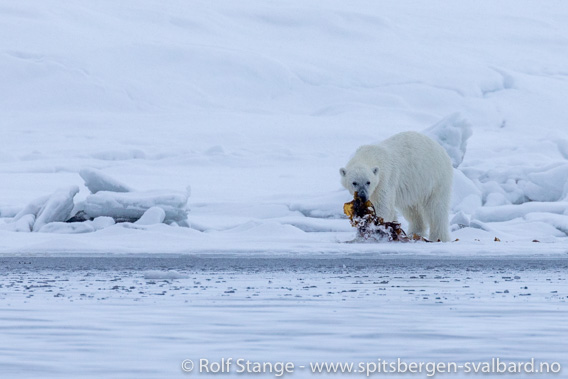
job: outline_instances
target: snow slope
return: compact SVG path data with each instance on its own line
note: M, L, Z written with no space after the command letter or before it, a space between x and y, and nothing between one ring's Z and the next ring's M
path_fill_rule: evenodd
M465 2L369 1L198 1L35 1L13 2L0 0L0 253L161 253L374 254L378 252L397 254L565 254L568 230L568 72L568 5L559 1L469 1ZM351 199L340 186L338 170L359 145L380 140L403 130L423 131L442 121L441 143L450 149L456 169L452 219L453 237L461 240L450 244L378 245L343 244L355 235L342 213L342 204ZM94 168L130 188L142 191L181 191L191 186L187 227L163 224L159 210L140 224L106 222L80 227L43 226L44 233L29 232L37 221L30 213L14 218L21 210L42 207L46 195L79 189L75 203L85 200L90 193L78 173ZM471 125L471 135L463 130L459 125Z

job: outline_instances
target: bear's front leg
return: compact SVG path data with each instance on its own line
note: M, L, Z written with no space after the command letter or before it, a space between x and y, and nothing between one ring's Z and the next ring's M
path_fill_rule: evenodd
M396 212L394 198L393 194L387 191L376 191L373 195L371 201L375 208L377 216L382 218L386 222L392 222L396 221Z

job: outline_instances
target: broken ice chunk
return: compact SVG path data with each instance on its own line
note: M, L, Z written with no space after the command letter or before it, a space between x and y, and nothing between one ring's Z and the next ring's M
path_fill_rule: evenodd
M103 191L87 196L84 202L77 205L76 210L84 212L90 218L95 218L101 216L108 216L119 222L134 222L141 218L147 210L153 207L160 207L165 213L164 222L181 222L187 219L187 207L188 194L184 192L163 190L154 190L152 191L126 192L122 193Z
M184 279L188 278L188 276L179 272L175 270L164 271L154 270L148 270L143 273L144 279L151 280L161 280L180 279Z
M87 168L80 171L79 174L83 179L87 188L94 194L100 191L121 192L129 192L133 191L130 187L122 183L108 175L99 170L91 168Z
M47 195L38 198L34 200L27 205L20 211L16 214L12 220L12 222L16 222L22 218L29 215L33 215L35 219L41 209L45 204L50 197Z
M79 192L79 186L71 186L67 188L58 190L51 195L49 197L39 211L33 227L33 231L38 231L45 225L52 222L67 221L74 206L73 199L75 195Z
M95 230L98 230L114 225L115 223L114 219L111 217L100 216L102 217L98 217L93 220L92 221L93 227L94 225Z
M135 224L140 225L150 225L162 223L165 220L166 214L163 208L157 207L151 207L144 213L140 219L135 222Z

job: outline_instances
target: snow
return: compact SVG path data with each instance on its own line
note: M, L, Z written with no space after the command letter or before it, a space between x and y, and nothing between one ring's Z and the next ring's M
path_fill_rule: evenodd
M454 169L453 184L453 193L451 207L454 212L464 212L471 215L482 206L482 193L472 180L465 176L463 172Z
M391 346L392 356L475 359L512 351L510 357L526 357L533 351L555 360L565 349L565 296L563 263L568 252L568 56L568 5L556 1L544 3L526 0L480 1L338 1L168 1L0 1L0 257L24 262L44 256L48 265L65 265L68 258L81 262L71 270L41 269L1 270L8 282L0 282L1 318L9 338L1 338L2 366L12 376L22 377L23 366L32 377L122 377L161 377L177 369L186 352L231 352L245 343L243 353L280 348L289 355L259 354L258 359L340 358L347 346L353 353L344 359L368 358L377 345ZM352 197L340 187L338 171L360 145L377 142L408 129L425 132L442 144L452 159L455 174L450 218L453 243L347 244L356 236L341 208ZM411 276L444 267L446 260L466 260L469 267L451 266L445 279L436 279L414 289L457 295L443 305L403 292ZM383 273L381 263L346 277L350 259L387 259L420 263ZM216 264L263 257L274 266L272 270L234 270L216 279ZM202 271L160 263L164 259L211 259L213 269ZM117 256L131 263L143 255L148 261L141 270L112 271L109 267ZM189 278L144 279L144 271L174 271ZM522 277L516 287L494 284L503 270ZM305 277L318 288L308 302L299 301ZM50 286L30 292L25 286L54 285L44 280L62 281L63 298ZM72 353L82 370L62 368L61 357ZM301 269L311 257L339 265L322 271L317 264ZM195 295L208 278L220 288L213 294ZM374 277L360 299L357 284L359 274ZM257 285L260 301L251 308L244 292ZM371 283L383 274L394 286L383 292ZM135 291L126 291L139 280L148 296L139 303ZM177 285L189 292L177 298L160 293ZM187 350L178 335L197 337L194 348ZM169 354L172 371L159 370ZM116 277L130 285L114 291ZM99 270L93 257L109 260ZM107 355L109 344L118 348L115 357ZM521 296L520 287L529 286L531 296ZM76 310L82 293L86 294L80 314ZM510 272L516 261L531 262ZM32 338L29 329L39 330L40 338ZM100 295L98 280L108 280ZM91 337L88 349L76 348ZM45 358L31 367L32 356ZM55 350L59 336L66 344ZM442 345L432 349L432 337ZM105 362L100 372L93 362ZM551 262L539 272L540 262Z
M493 4L467 2L459 5L436 1L427 5L391 1L380 7L366 0L349 6L341 2L276 4L251 0L235 3L166 4L145 0L134 5L109 2L62 4L55 2L3 4L0 110L3 116L3 143L0 158L0 181L4 182L0 198L0 248L3 253L66 251L99 252L145 252L152 239L164 232L157 213L141 234L130 235L127 226L110 223L102 227L50 224L65 221L66 207L59 214L40 212L51 193L62 191L59 205L70 204L70 187L78 186L72 216L82 209L89 220L101 216L134 223L151 207L160 207L167 213L163 221L172 227L191 226L172 233L194 251L225 252L241 242L241 231L253 240L276 241L280 251L332 252L355 235L341 211L350 196L340 187L338 171L359 145L379 141L404 130L422 131L440 142L451 156L455 169L451 219L458 252L475 255L479 248L475 240L487 241L487 249L495 251L494 236L520 245L538 238L562 246L568 238L564 232L568 194L568 114L562 100L568 96L565 71L568 59L559 47L568 39L567 7L542 7L528 1ZM56 232L22 238L16 234L32 223L30 215L36 215L33 231ZM61 243L62 234L76 231L91 231ZM108 228L123 237L118 244L101 232ZM551 215L532 223L534 213ZM379 245L377 251L407 248ZM518 221L534 228L511 228Z
M23 215L14 221L13 222L0 225L0 229L12 231L17 232L31 232L36 219L36 215L34 214L28 213Z
M507 205L479 208L475 215L475 218L481 221L490 222L494 222L505 221L523 217L531 213L538 212L545 212L549 214L557 214L564 215L568 210L568 202L557 202L553 203L545 202L530 202L517 205Z
M56 233L65 234L84 233L88 233L93 232L96 230L93 225L89 222L74 223L58 222L52 222L41 227L38 231L44 233Z
M73 233L90 233L111 226L115 224L115 220L111 217L99 216L92 220L88 220L81 222L52 222L43 226L39 230L39 232L46 233L75 234Z
M453 167L456 168L461 164L465 155L467 148L467 141L472 134L471 124L458 113L451 115L423 131L421 132L437 141L445 148L452 162Z

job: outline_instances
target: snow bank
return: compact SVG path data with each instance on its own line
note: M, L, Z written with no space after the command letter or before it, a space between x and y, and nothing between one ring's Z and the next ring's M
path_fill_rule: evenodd
M551 166L545 167L539 170L526 171L526 178L520 181L519 184L529 201L555 201L562 200L566 194L568 189L568 163L566 164L555 164Z
M564 158L564 159L568 160L568 139L564 139L560 138L556 141L559 151Z
M545 212L551 214L566 214L568 211L568 202L553 202L549 203L543 202L529 202L524 204L514 205L507 205L492 207L483 207L478 209L475 213L474 218L483 222L501 222L525 216L530 213L541 213Z
M568 194L568 109L567 54L560 48L568 38L568 6L544 7L536 2L506 0L482 7L475 1L384 2L362 1L355 4L340 1L312 2L291 0L286 4L256 0L233 2L175 2L165 6L146 0L118 4L112 1L64 2L46 0L39 2L7 2L0 13L0 83L0 112L3 120L0 159L0 250L5 251L55 251L142 252L150 247L159 252L278 251L317 253L335 251L358 253L360 246L341 244L354 236L341 207L352 198L339 184L338 170L359 145L378 141L405 130L423 131L438 141L449 153L455 170L451 217L454 233L463 244L416 248L413 252L438 249L464 251L463 241L470 241L473 252L492 250L495 235L516 241L530 237L565 244L568 238L562 231ZM75 206L86 205L92 213L61 221L66 211L48 221L46 205L56 189L76 184L79 172L87 186L74 198ZM156 188L182 189L188 182L193 185L191 228L170 228L163 225L113 227L114 221L162 222L185 225L188 196L167 190L149 195L147 191ZM529 244L522 252L562 248ZM95 229L99 232L68 236L63 234ZM35 222L44 233L11 233L33 230ZM398 249L371 246L368 251Z
M451 159L453 167L456 168L462 163L467 149L467 140L472 136L472 128L470 123L459 113L455 113L438 122L438 123L423 131L424 134L429 136L440 143L444 147Z
M96 230L90 221L83 222L68 223L62 222L53 222L45 225L41 227L38 231L42 233L56 233L67 234L88 233L93 232Z
M352 200L351 195L344 190L332 192L315 197L312 195L299 199L295 199L289 206L290 211L298 212L307 217L322 219L323 218L344 218L343 207L344 203Z
M14 217L21 211L21 207L19 207L12 205L2 205L4 206L0 206L0 218Z
M478 186L482 192L482 197L486 206L513 204L521 204L527 202L552 202L565 200L568 189L568 163L558 161L553 163L544 165L530 163L501 166L484 171L472 170L468 168L464 169L465 174L476 179Z
M482 204L482 193L472 180L467 177L458 169L454 169L453 184L453 191L451 207L454 212L464 212L468 214L473 214Z
M538 221L543 222L554 227L555 228L566 235L568 235L568 214L557 214L545 213L533 212L535 213L530 213L525 216L525 219L530 222Z

